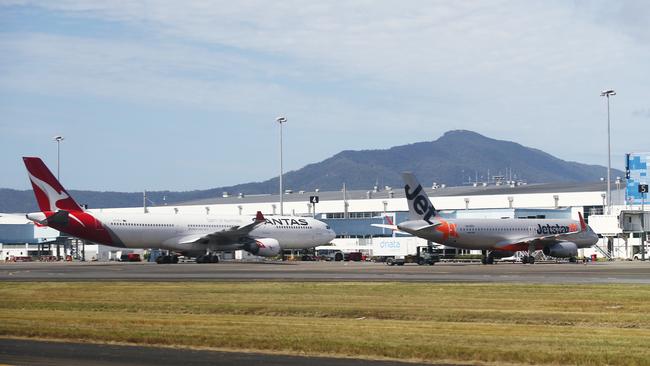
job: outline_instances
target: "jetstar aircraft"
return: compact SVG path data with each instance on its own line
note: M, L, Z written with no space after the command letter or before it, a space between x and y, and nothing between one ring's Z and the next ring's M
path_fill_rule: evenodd
M413 174L406 172L402 174L405 184L405 191L409 209L409 220L395 225L372 224L373 226L382 227L411 234L431 241L451 247L474 250L483 250L482 264L494 264L494 258L510 257L517 251L527 251L528 255L523 258L524 263L534 263L533 251L542 250L545 255L562 258L569 258L574 262L579 248L588 248L597 243L598 237L586 223L579 212L579 220L539 219L445 219L441 218L423 189Z
M305 249L329 243L336 235L325 223L311 218L288 216L273 216L266 219L259 210L256 216L225 216L192 214L124 213L82 209L55 178L39 157L24 157L23 159L41 212L26 214L27 218L40 225L48 226L72 236L110 246L125 248L157 248L166 249L197 258L197 262L218 262L218 257L212 252L242 249L256 255L268 257L278 255L283 249ZM174 256L167 256L162 261L169 262L176 262L178 258Z

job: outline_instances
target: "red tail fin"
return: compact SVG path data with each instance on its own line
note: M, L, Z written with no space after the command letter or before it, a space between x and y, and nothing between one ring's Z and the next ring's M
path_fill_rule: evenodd
M578 211L580 224L581 228L581 231L585 231L587 228L586 222L585 221L581 213L579 212Z
M55 211L59 210L74 211L83 211L81 208L61 185L40 158L36 157L23 157L24 162L40 209L42 211Z
M257 222L261 222L265 221L265 217L263 215L261 211L257 211L256 216L256 217L255 221Z

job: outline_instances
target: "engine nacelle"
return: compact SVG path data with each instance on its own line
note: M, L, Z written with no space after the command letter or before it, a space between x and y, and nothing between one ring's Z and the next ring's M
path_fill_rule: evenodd
M268 238L264 238L260 239L256 239L253 241L244 245L244 249L252 254L260 256L269 257L275 256L279 254L282 249L279 243L276 239Z
M565 258L576 257L578 253L578 248L576 244L572 242L560 242L543 248L543 253L546 255L559 258Z

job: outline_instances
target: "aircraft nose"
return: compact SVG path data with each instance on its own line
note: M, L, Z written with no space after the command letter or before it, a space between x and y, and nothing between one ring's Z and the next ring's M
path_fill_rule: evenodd
M336 233L332 230L330 229L327 234L328 242L332 241L336 237Z

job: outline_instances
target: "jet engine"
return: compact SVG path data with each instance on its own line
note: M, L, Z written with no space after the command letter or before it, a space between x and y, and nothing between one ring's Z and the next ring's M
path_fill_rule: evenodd
M255 255L267 257L270 257L278 255L282 249L279 243L276 239L268 238L264 238L260 239L256 239L244 245L243 249Z
M578 253L577 252L578 247L575 243L571 242L560 242L543 248L543 253L546 255L559 258L567 258L576 257Z

